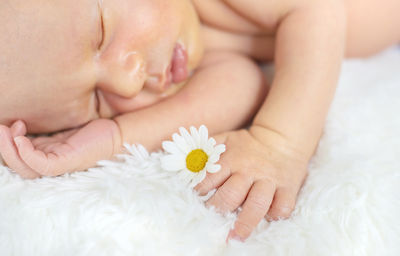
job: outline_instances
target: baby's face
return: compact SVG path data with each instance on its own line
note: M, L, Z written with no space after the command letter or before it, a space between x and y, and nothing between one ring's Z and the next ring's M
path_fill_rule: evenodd
M0 24L4 24L0 28L0 89L9 91L7 98L2 107L11 113L6 117L0 115L0 122L13 118L21 118L27 122L31 132L53 131L78 125L99 117L109 117L141 108L150 105L175 92L178 84L186 79L188 74L199 63L202 53L202 46L199 37L199 26L196 14L189 0L5 0L0 2Z

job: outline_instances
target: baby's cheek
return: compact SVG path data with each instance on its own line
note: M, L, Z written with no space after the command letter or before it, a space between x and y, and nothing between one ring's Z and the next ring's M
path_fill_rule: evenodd
M117 95L104 92L100 91L98 92L99 98L99 113L100 117L105 118L110 118L120 114L132 112L148 107L157 103L163 99L162 95L152 93L144 90L132 98L127 98L121 97Z
M133 6L135 1L133 1L131 14L127 16L129 20L126 24L131 27L131 32L133 32L134 39L136 42L141 41L148 41L154 39L159 40L167 35L171 35L176 33L176 28L179 23L177 20L180 15L175 14L174 12L176 8L173 8L167 1L151 0L142 0L139 5Z
M128 24L132 27L132 31L135 35L154 36L154 32L156 32L156 28L160 26L160 15L162 15L157 8L153 8L149 2L148 4L144 4L139 7L135 7L134 15L129 15L129 22ZM138 39L140 38L135 38Z

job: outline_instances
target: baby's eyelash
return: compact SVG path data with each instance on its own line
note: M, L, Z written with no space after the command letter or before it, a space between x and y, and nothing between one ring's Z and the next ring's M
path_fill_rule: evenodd
M98 48L99 50L102 46L104 42L105 38L105 30L103 18L103 14L101 6L101 4L99 1L98 4L100 14L101 36L101 40L98 46Z

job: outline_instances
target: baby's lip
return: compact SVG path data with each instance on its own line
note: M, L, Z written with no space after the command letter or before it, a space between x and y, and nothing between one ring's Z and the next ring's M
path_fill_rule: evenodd
M188 77L188 66L187 68L188 60L188 56L186 51L181 44L177 44L174 49L173 55L171 61L171 62L166 71L166 76L164 88L168 88L172 83L179 83L185 81Z
M187 66L188 62L188 55L186 51L181 44L177 44L174 49L171 65L172 82L175 83L179 83L187 79L188 75L188 70Z
M171 59L170 63L163 73L150 74L146 81L146 85L154 90L159 92L163 92L170 87L171 87L172 83L179 83L185 81L188 77L188 56L186 50L179 44L177 44L174 49Z

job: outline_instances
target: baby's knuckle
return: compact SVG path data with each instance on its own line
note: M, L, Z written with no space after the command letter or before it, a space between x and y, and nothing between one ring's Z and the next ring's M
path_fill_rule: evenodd
M200 186L203 186L203 189L207 189L214 188L215 186L215 180L209 176L206 176L205 180L204 178L204 183L202 183L204 184L200 183Z
M234 189L228 188L224 188L226 189L221 189L218 194L218 195L220 198L221 202L223 202L228 208L233 210L234 209L240 204L240 194L236 191Z
M235 230L243 236L247 236L252 232L254 227L250 224L247 222L240 219L238 219L235 224Z
M251 171L251 169L246 168L242 168L243 172L240 172L236 174L240 179L242 181L242 185L247 186L249 184L255 183L254 182L254 175Z
M260 195L256 196L253 196L248 198L248 203L251 207L260 211L265 211L267 207L267 202L266 198Z
M260 180L264 180L273 183L275 183L276 179L281 175L279 174L283 172L273 165L269 163L264 163L260 165L260 166L257 170L259 175L258 176Z

